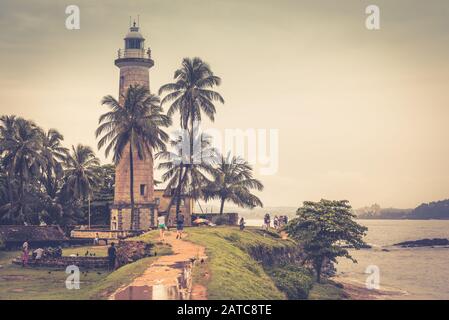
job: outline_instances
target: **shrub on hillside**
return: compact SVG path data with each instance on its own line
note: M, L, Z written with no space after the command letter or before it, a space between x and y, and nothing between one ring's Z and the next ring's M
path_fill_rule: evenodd
M5 245L4 241L0 238L0 250L1 250L5 249Z
M268 270L267 269L268 273L273 280L278 289L285 293L288 299L290 300L307 299L310 291L313 285L313 275L311 271L305 268L289 264L284 266L275 268Z

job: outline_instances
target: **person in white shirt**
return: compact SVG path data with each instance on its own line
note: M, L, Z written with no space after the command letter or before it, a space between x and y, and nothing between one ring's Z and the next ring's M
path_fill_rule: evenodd
M165 217L164 215L159 215L157 219L158 223L158 228L160 231L160 240L163 241L165 240L164 234L166 227L165 220L166 222Z
M42 257L44 250L45 249L39 248L35 250L34 251L35 255L36 254L35 258L36 260L40 260Z
M96 235L94 239L94 245L99 245L99 235L97 232Z
M27 240L23 243L22 250L22 267L23 267L27 266L29 257L29 245Z

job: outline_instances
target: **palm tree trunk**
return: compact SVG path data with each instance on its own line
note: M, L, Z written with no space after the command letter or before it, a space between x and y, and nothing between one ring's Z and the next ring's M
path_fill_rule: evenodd
M226 200L225 198L221 198L220 213L221 216L223 213L225 200Z
M180 168L178 183L176 194L176 220L177 222L179 218L179 214L181 195L182 177L183 169L183 165L181 161ZM169 210L168 213L169 215Z
M11 168L9 171L8 169L7 180L8 184L8 188L9 202L11 205L12 206L14 201L13 190L13 186L12 179L11 177L13 176L11 172L12 172Z
M20 181L20 199L19 197L20 209L19 217L22 221L20 222L23 223L25 222L25 219L23 211L23 207L24 201L23 202L24 196L24 188L23 173L21 169L19 177Z
M134 176L133 178L134 171L133 164L134 166L133 160L133 156L132 139L130 142L130 151L129 155L130 165L130 195L131 207L131 211L130 220L131 230L134 230L134 223L135 225L134 218Z
M323 259L318 258L318 260L314 262L315 272L316 270L317 283L320 283L321 281L321 274L323 262Z

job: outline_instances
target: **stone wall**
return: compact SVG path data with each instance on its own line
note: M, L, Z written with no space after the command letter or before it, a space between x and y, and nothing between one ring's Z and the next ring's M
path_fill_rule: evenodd
M87 256L70 257L64 256L62 257L44 257L38 260L34 260L30 257L28 265L32 267L62 268L66 268L67 266L74 265L82 269L108 269L108 257L95 257ZM151 250L153 246L152 244L145 243L141 241L120 241L117 246L117 263L118 267L134 262L145 257L151 256ZM12 261L15 264L22 265L21 257L18 257Z
M125 265L126 264L131 263L145 257L151 256L151 250L154 246L152 244L141 242L143 241L120 241L117 250L117 262L119 266Z
M157 222L157 210L153 204L136 204L134 212L135 224L134 230L148 230L152 227L156 226ZM111 209L111 230L123 230L121 231L131 230L131 210L130 205L113 205Z
M81 257L69 257L49 258L45 258L38 260L29 259L28 265L32 267L36 267L57 268L65 269L67 266L74 265L81 269L104 269L108 268L108 257ZM14 259L12 263L20 265L22 264L21 258L19 257Z

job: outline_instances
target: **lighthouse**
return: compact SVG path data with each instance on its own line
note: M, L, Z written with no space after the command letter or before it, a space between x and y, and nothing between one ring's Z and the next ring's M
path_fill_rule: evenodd
M131 210L130 169L130 156L123 156L120 161L115 170L115 180L114 201L111 207L111 230L118 230L122 231L133 230L146 230L156 224L157 214L157 204L154 198L154 190L153 159L151 154L146 154L143 160L138 158L137 151L133 156L133 184L134 210ZM135 22L130 28L124 39L124 48L118 50L118 56L114 63L120 69L119 88L119 101L122 105L128 87L138 85L150 88L149 69L155 64L151 57L151 52L149 48L145 48L145 40L139 31L139 27Z

